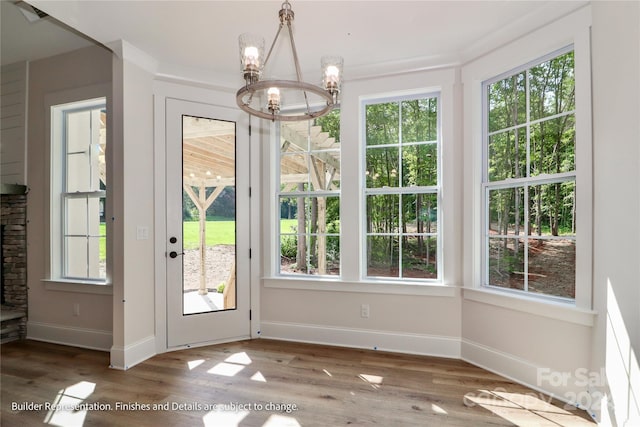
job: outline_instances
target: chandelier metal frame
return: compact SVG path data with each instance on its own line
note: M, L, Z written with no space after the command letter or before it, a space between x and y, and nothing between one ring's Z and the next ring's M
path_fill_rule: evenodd
M274 121L297 121L308 120L326 115L336 107L340 90L340 78L342 63L342 58L338 58L340 62L339 67L333 66L334 71L324 71L323 84L324 88L303 81L292 29L292 24L295 15L288 0L284 1L279 12L280 23L276 34L264 61L258 66L246 59L240 58L243 63L243 76L246 84L236 92L236 103L243 111L258 117ZM260 80L261 75L270 58L277 41L285 26L287 27L297 80ZM282 112L280 108L280 95L278 91L282 88L301 92L304 99L305 109L301 112L300 110ZM267 94L268 102L265 110L254 108L251 104L254 97L264 98L263 94ZM309 93L319 96L326 103L312 106L309 100ZM330 75L326 73L338 73ZM252 58L256 63L257 59Z

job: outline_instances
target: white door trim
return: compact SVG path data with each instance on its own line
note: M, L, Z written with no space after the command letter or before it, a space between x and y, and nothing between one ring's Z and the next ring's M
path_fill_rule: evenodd
M167 301L166 297L167 281L166 264L167 260L166 251L167 231L165 166L166 162L166 103L168 98L172 98L205 103L230 108L237 108L235 104L235 93L163 81L154 81L154 215L155 219L154 228L155 241L163 243L156 245L154 254L156 283L154 300L155 306L156 352L161 353L182 348L169 348L167 344ZM252 196L250 202L250 243L252 250L252 258L250 262L250 296L252 317L250 323L250 338L260 338L260 296L261 270L260 217L259 213L261 193L260 178L260 133L255 130L255 120L250 121L254 126L254 131L249 137L250 185L252 189ZM215 342L206 342L197 345L209 345Z

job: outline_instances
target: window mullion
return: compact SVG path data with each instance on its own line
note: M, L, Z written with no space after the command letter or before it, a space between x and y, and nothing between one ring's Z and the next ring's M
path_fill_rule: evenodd
M525 99L526 109L525 113L526 121L526 163L525 174L527 178L531 178L531 111L530 72L528 68L525 72ZM523 238L524 242L524 291L528 293L529 281L529 238L528 240L529 232L529 185L524 185L524 215L525 225L524 229L525 233Z
M365 110L362 134L368 136L371 131L372 140L364 140L365 185L362 193L364 198L363 227L365 239L363 259L368 261L362 264L366 272L362 276L390 279L407 280L412 276L420 280L440 279L442 262L441 190L442 164L441 134L439 108L439 94L426 94L409 97L404 96L380 99L375 102L366 102L362 104ZM393 221L393 228L381 233L368 230L368 220L373 220L369 212L373 207L380 216L375 220ZM432 221L424 215L434 215L434 204L428 201L435 196L437 232L418 232L421 223ZM397 171L390 171L392 165L385 162L382 149L396 150ZM385 208L377 205L386 196L396 199L395 212L384 212ZM367 173L372 173L375 177L390 173L395 178L391 180L372 181ZM392 268L398 272L375 272L380 268ZM423 200L424 205L417 203L422 197L417 195L428 195L429 199ZM434 237L438 240L433 250L429 241ZM417 186L407 186L407 182L413 182L414 172ZM394 135L391 139L386 131L390 128ZM423 153L421 147L431 147ZM385 237L379 241L371 237ZM435 177L429 172L435 168ZM431 262L435 254L436 262ZM397 263L395 268L389 263ZM436 126L431 125L435 118ZM420 246L412 247L420 242Z
M398 226L397 234L398 238L398 277L402 280L403 274L403 241L404 237L402 228L403 208L403 195L399 193L398 198L399 205L397 222ZM398 110L399 108L398 119L398 165L398 187L402 189L404 180L403 175L403 165L402 161L403 151L403 130L402 125L403 119L402 102L398 102Z
M529 294L569 299L576 297L566 285L575 269L575 235L564 235L566 224L571 220L568 211L575 208L575 200L568 202L568 196L577 181L574 158L577 143L571 132L575 129L575 122L561 119L575 117L575 108L570 111L560 111L554 103L559 99L574 102L563 86L574 85L573 48L569 46L523 66L485 81L482 86L482 205L482 284L513 292L510 288L518 288ZM520 107L522 86L514 77L523 75L524 81L525 115L508 127L511 112ZM524 172L520 177L521 163L518 155L514 157L514 149L518 149L524 136L526 157ZM557 262L567 266L566 272L550 267ZM555 70L569 70L549 79ZM539 236L530 236L534 223ZM512 134L516 134L514 148L510 141ZM489 132L489 126L502 129ZM517 276L521 270L524 275L521 279ZM554 173L568 168L568 172ZM490 181L495 176L501 180ZM501 135L493 141L493 135ZM523 228L517 225L523 221ZM533 174L547 171L551 173ZM511 169L514 163L517 169Z
M576 174L576 171L566 172L555 174L543 174L527 178L507 179L506 180L486 182L482 185L488 187L491 189L498 189L511 188L528 184L533 186L538 185L542 185L550 183L560 183L575 180L576 178Z
M90 239L90 229L89 231L90 223L90 218L89 199L85 197L85 203L86 225L87 227L85 241L86 239L86 276L87 278L91 277L90 272L91 263L90 252L90 246L91 248Z

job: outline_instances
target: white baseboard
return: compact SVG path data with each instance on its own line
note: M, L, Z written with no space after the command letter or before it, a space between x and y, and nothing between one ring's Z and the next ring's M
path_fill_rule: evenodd
M362 348L404 353L451 358L460 358L460 339L456 337L441 336L359 329L345 328L305 324L262 321L260 335L263 338L357 348Z
M108 331L74 327L65 326L38 322L27 321L27 338L33 340L78 347L104 351L109 351L112 345L112 332Z
M532 389L550 396L566 403L570 406L584 409L593 417L593 411L591 407L587 388L577 387L570 381L554 386L548 381L540 381L540 372L551 374L551 368L536 365L524 359L466 339L462 339L461 354L461 359L489 371Z
M123 347L115 345L111 347L111 360L110 367L114 369L123 370L127 370L136 365L156 355L156 343L155 334L142 339L136 342Z

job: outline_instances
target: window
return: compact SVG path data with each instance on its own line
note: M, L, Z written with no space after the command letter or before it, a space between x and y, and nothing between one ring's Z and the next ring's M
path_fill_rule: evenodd
M365 137L364 188L365 223L363 228L365 237L364 276L373 278L424 280L435 280L441 277L441 266L440 185L440 126L438 93L416 96L364 102L365 124L363 133Z
M340 276L340 110L333 110L329 115L311 121L295 122L280 122L279 127L279 189L277 196L279 237L278 242L280 257L279 273L286 274L332 276Z
M106 113L105 98L55 106L52 107L52 154L51 181L52 185L51 198L52 220L51 229L52 277L61 279L106 281L106 224L105 220L106 184Z
M521 68L483 83L484 105L484 137L483 198L484 202L483 251L483 285L566 299L575 299L576 255L576 134L574 52L568 48Z

